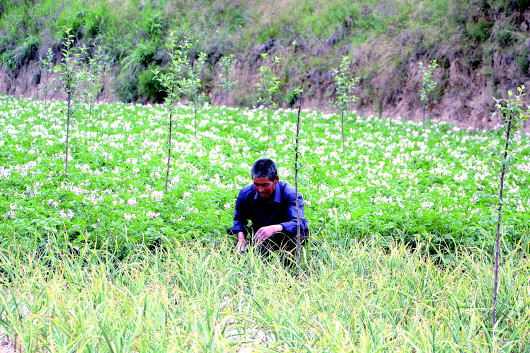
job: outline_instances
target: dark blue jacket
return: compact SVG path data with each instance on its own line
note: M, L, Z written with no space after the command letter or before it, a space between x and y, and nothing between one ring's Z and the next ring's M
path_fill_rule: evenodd
M283 229L283 233L291 237L296 237L297 228L296 194L293 186L284 181L279 181L272 196L268 199L261 199L258 194L254 189L253 184L248 185L241 190L236 201L233 226L226 231L230 234L236 234L241 231L246 234L250 232L256 232L260 227L277 224L281 224ZM304 216L304 203L302 197L299 192L298 197L301 237L307 239L308 231L308 223ZM252 223L248 227L248 221Z

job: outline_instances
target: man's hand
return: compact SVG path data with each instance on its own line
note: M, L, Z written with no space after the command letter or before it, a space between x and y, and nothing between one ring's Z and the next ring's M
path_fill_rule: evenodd
M263 242L269 238L275 233L280 232L284 229L281 225L269 225L271 226L266 226L261 228L256 232L254 236L254 242L259 243Z
M240 252L240 253L244 252L245 248L247 244L244 233L243 232L239 232L238 235L238 241L236 245L236 251Z

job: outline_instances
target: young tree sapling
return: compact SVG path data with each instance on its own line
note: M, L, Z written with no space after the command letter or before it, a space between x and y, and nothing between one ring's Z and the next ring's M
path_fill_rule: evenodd
M259 96L259 102L266 106L267 110L268 126L268 140L270 143L271 131L271 117L272 109L275 109L277 107L277 103L275 102L275 98L279 90L280 85L280 81L274 74L271 66L280 62L279 57L275 57L270 60L272 65L270 66L261 65L259 69L259 80L257 84ZM268 53L260 54L264 60L268 60Z
M345 113L349 111L350 107L355 103L358 98L354 94L354 90L359 80L359 77L350 77L349 71L349 57L343 55L339 68L333 70L333 80L335 88L335 92L334 97L329 101L341 114L341 123L342 141L343 153L345 150L345 143L344 120Z
M206 54L202 51L194 64L187 60L187 57L183 62L184 66L184 70L182 70L182 75L179 79L178 83L182 89L182 93L187 99L194 111L194 117L195 137L197 137L197 113L198 107L204 103L204 96L199 92L202 86L201 73L206 61Z
M44 110L47 111L48 96L51 92L51 88L54 80L50 76L53 72L55 60L53 52L51 48L48 48L46 56L42 57L40 61L41 77L39 87L39 91L42 93L44 101Z
M170 61L166 72L162 72L158 69L153 70L155 77L161 84L166 94L164 105L169 118L168 121L167 159L165 182L165 193L167 193L168 189L171 160L172 134L173 117L176 110L175 103L181 99L182 92L182 88L179 84L187 62L187 51L190 45L188 40L185 38L183 43L179 43L173 32L171 33L167 44L166 45L170 57Z
M225 56L221 57L220 61L220 65L221 71L218 75L219 85L222 90L226 92L233 88L236 83L231 77L233 69L236 63L236 60L233 54L231 56Z
M86 82L89 80L87 67L84 61L87 49L85 46L81 47L74 47L74 36L71 32L71 28L67 28L62 44L61 50L62 54L61 62L53 68L53 72L57 75L60 85L66 96L67 107L66 114L66 131L65 154L65 176L68 177L69 151L69 145L71 121L76 111L84 101L87 95Z
M504 147L502 152L501 163L502 164L499 179L499 202L497 210L497 224L495 244L494 275L494 286L492 312L492 323L494 331L497 325L497 304L499 281L499 268L501 231L503 212L503 195L505 178L509 168L511 158L513 157L511 151L511 140L513 136L521 127L524 121L526 121L530 115L530 107L523 108L524 86L517 87L517 94L512 91L508 91L508 98L502 99L498 99L494 98L498 110L499 110L505 136L503 142Z
M423 123L426 124L426 111L431 108L432 100L432 95L438 84L438 83L434 78L434 72L438 66L438 64L434 58L426 68L422 62L418 63L422 77L422 86L420 89L420 99L423 105Z

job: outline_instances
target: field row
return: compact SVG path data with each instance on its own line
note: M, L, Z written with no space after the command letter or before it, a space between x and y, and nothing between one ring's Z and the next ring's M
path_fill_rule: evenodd
M250 182L249 169L256 158L269 157L277 162L281 179L294 183L294 149L296 111L277 110L272 117L271 140L267 138L267 118L266 111L206 106L199 112L196 135L192 109L179 106L173 133L170 185L167 195L163 193L167 158L167 116L161 107L120 104L99 105L91 112L80 109L72 125L69 176L64 176L66 126L63 103L5 98L0 99L0 224L2 236L39 236L66 231L71 241L153 242L166 236L189 237L219 237L230 224L237 191ZM306 201L306 214L315 237L326 231L327 236L342 234L360 238L376 234L410 240L418 238L438 243L453 242L464 244L489 243L494 232L501 161L498 155L502 138L498 132L463 131L451 125L434 122L422 123L404 120L390 120L349 115L346 122L346 150L342 151L340 119L334 115L308 111L302 112L300 190ZM530 169L530 150L527 137L517 135L515 153L507 179L504 220L506 239L513 242L528 240L530 219L530 191L527 186Z

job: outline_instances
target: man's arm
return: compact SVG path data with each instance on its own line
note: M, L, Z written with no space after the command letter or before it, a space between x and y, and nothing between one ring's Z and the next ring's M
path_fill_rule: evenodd
M264 241L271 237L274 233L282 232L284 227L280 224L276 224L278 225L273 225L262 227L258 230L254 236L254 238L255 242L259 243Z
M243 204L246 199L247 195L246 196L243 188L238 195L236 202L235 210L234 215L233 226L227 230L228 234L237 234L237 239L236 250L242 252L245 248L247 243L245 238L246 234L246 226L248 221L248 217L245 213Z
M293 188L290 190L286 190L287 202L288 202L287 209L287 221L280 224L283 228L284 233L291 236L295 236L297 232L297 217L296 198L296 194ZM298 194L298 214L300 222L300 228L301 232L306 232L308 227L307 222L304 215L304 202L303 198L299 192Z
M238 237L238 241L236 245L236 249L237 251L242 252L244 251L247 244L245 237L245 235L243 232L239 232L237 236Z
M233 218L233 226L227 230L227 234L238 234L239 238L239 233L243 233L243 237L246 233L246 226L248 222L248 216L244 211L245 208L243 204L246 200L246 196L243 188L239 193L237 199L236 198L235 210Z

